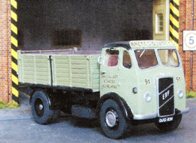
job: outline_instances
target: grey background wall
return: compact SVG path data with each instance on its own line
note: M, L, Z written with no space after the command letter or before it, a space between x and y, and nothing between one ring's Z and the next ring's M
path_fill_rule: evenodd
M55 30L72 29L79 29L81 32L81 49L100 49L104 44L109 42L125 40L144 39L152 39L152 0L19 0L19 40L20 48L25 49L44 49L67 48L71 48L73 47L55 46L53 43L53 34Z

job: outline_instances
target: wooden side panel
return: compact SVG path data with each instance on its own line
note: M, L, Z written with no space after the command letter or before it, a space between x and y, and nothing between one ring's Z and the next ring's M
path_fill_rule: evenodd
M51 83L50 71L49 56L47 55L38 55L24 54L20 54L19 57L19 81L22 83L39 84L46 85L50 85Z
M34 69L35 67L35 83L46 85L51 85L51 80L50 67L49 56L47 55L36 55L35 58L34 63L35 61Z
M70 68L70 58L67 56L60 56L54 55L52 59L53 61L53 83L54 81L53 85L56 86L70 86L71 77Z
M99 91L99 86L100 82L99 75L99 64L97 63L98 55L52 55L52 70L51 72L50 66L49 55L31 54L19 54L19 79L21 83L39 84L46 85L51 85L51 73L52 71L53 86L72 87L80 88L91 89L94 91Z
M71 71L71 78L72 76L71 81L72 79L71 84L71 86L75 87L90 88L91 88L90 77L89 63L89 59L88 56L72 56L70 57Z
M54 75L53 73L54 84L52 85L57 86L62 86L75 87L92 89L94 91L98 91L99 89L99 65L97 64L97 60L98 56L96 55L71 55L66 56L60 55L53 55L53 69Z
M22 83L34 83L35 81L35 71L34 66L35 68L34 56L32 55L26 55L20 54L19 59L19 81Z

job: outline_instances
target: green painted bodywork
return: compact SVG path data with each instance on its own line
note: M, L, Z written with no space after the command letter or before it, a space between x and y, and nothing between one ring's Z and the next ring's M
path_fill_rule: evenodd
M19 79L20 83L36 84L49 86L52 84L53 86L68 87L84 88L88 89L92 89L93 92L99 91L99 64L97 63L97 59L99 55L70 55L50 54L21 54L19 51L19 62L18 60L19 68ZM53 81L51 81L51 74L49 56L51 55L52 63L52 77Z
M172 43L168 42L156 41L133 41L128 44L130 44L131 49L126 49L122 47L114 47L114 49L119 50L119 54L118 65L113 67L109 67L104 64L106 59L106 53L107 47L102 49L101 55L99 54L74 55L70 54L59 55L59 54L21 54L19 50L19 79L20 83L25 83L47 85L51 85L50 67L49 56L50 55L52 56L53 78L53 86L77 87L81 88L92 89L93 92L100 91L100 98L106 94L111 93L116 93L125 100L127 104L130 108L133 113L133 115L138 117L147 115L156 114L158 115L158 78L169 77L173 78L174 84L174 92L175 108L183 111L186 107L186 101L185 82L182 64L179 57L180 65L177 67L171 67L162 65L158 56L157 49L175 49L175 47ZM134 51L138 49L154 49L158 60L158 65L150 68L144 69L139 68L135 55ZM130 54L132 63L132 67L130 69L123 67L122 63L123 59L123 52L126 51ZM148 103L145 99L145 94L149 94L152 99ZM178 95L179 90L183 92L184 95L181 99ZM133 93L133 88L137 89L137 93Z

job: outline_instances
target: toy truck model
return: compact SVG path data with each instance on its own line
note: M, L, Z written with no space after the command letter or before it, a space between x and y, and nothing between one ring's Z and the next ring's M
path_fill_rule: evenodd
M126 131L128 125L136 125L142 123L154 122L157 128L163 131L168 131L176 129L181 122L182 114L188 111L186 105L185 82L182 65L179 54L175 47L171 42L165 41L156 41L151 40L147 41L141 41L119 42L108 44L104 47L100 53L90 54L79 53L71 54L53 51L49 52L39 51L41 52L31 52L19 51L19 81L21 86L31 88L31 97L30 101L32 109L32 113L35 121L41 124L47 124L57 117L60 110L71 114L76 117L90 119L98 119L103 132L107 137L114 138L121 138Z

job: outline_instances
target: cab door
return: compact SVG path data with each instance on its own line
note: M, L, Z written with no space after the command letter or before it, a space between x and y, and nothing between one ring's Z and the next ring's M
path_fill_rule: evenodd
M136 107L137 102L138 84L136 70L136 64L134 57L134 53L131 52L133 51L129 51L123 48L121 52L122 53L121 57L122 56L119 67L119 92L118 92L121 97L126 101L130 108L134 111L137 106Z
M109 93L113 92L117 93L119 89L119 73L120 67L119 67L121 63L119 62L121 61L120 58L121 53L120 52L120 48L106 48L102 50L101 60L100 75L100 94L101 96L106 94Z
M122 47L117 47L119 48L105 49L102 54L103 61L101 66L100 77L100 88L101 96L105 94L113 92L117 94L123 98L123 99L130 100L131 96L130 95L136 94L137 90L137 77L135 71L135 66L133 61L133 57L132 57L130 52L124 48Z

